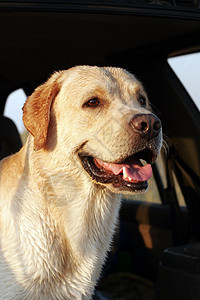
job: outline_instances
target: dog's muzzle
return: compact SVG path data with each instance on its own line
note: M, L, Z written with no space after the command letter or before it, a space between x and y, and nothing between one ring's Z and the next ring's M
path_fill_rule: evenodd
M146 190L148 186L148 181L152 175L152 170L151 165L156 159L160 149L158 149L160 143L162 127L160 119L154 115L149 113L150 114L138 114L133 116L129 124L136 137L137 145L132 154L121 161L113 162L106 162L98 158L91 155L80 155L83 166L86 171L95 182L103 184L112 184L113 187L121 190L122 191L137 192Z

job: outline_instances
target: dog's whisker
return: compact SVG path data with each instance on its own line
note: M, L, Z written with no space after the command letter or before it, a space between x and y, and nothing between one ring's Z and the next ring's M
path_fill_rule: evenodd
M163 140L162 147L161 148L164 152L165 159L167 159L169 155L169 147L165 140Z
M169 146L167 142L163 139L163 143L165 147L166 148L168 153L169 153Z

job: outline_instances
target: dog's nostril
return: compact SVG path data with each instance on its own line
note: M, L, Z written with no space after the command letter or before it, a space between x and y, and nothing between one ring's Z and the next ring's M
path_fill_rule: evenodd
M143 132L146 132L144 131L148 130L148 123L146 122L141 122L137 124L137 129Z
M155 122L153 126L153 128L155 131L159 131L161 128L161 124L160 120L159 120Z

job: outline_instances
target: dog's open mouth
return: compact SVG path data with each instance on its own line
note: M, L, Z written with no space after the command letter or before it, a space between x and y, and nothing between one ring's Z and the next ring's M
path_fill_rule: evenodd
M156 155L151 150L146 148L147 149L142 150L127 158L121 162L117 163L108 163L101 160L97 158L90 156L82 156L81 158L84 168L92 178L94 180L99 183L108 184L112 184L114 188L118 188L123 191L123 190L128 191L135 192L139 191L146 190L148 186L148 181L152 175L152 171L151 164L155 161Z

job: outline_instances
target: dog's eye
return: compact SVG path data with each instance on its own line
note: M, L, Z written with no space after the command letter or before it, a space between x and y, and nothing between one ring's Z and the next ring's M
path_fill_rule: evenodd
M139 103L143 106L146 106L146 102L147 102L145 97L140 95L138 99Z
M87 102L84 104L88 107L96 107L100 105L100 102L98 98L93 98L91 99Z

